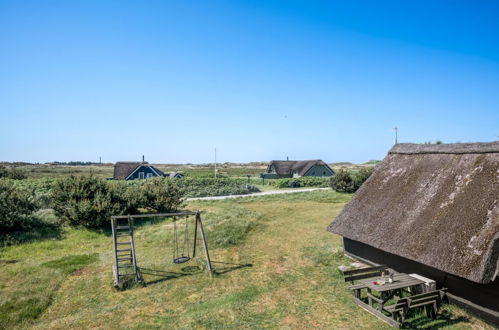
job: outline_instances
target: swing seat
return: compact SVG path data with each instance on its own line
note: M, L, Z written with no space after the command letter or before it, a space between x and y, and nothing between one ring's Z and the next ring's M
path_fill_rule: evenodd
M181 264L186 262L190 260L191 258L187 256L179 256L181 257L177 257L173 259L173 262L176 264Z

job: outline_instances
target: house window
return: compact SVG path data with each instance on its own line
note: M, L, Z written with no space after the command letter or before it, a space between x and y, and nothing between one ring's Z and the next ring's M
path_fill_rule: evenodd
M145 173L143 172L139 172L138 175L139 180L140 179L144 179L145 177Z
M152 177L152 173L147 173L146 177L149 178L151 178Z
M324 170L323 175L326 175L326 172Z

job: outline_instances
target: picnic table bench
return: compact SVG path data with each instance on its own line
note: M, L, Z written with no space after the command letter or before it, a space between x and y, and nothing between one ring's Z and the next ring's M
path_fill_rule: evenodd
M423 293L419 293L417 289L421 289L425 283L421 278L402 273L397 273L383 265L360 269L344 271L345 281L350 283L349 288L352 292L354 301L361 307L386 322L395 327L400 328L404 322L407 314L410 310L424 308L428 317L436 318L437 309L445 294L445 290L435 290ZM388 282L388 276L382 279L382 273L392 273L392 281ZM362 300L362 293L365 288L367 301ZM404 293L409 294L409 296L403 297Z

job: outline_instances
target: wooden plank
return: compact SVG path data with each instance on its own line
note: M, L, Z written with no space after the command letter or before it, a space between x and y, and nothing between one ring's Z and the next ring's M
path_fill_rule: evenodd
M145 214L128 215L116 216L112 216L111 219L125 219L132 218L130 219L141 218L162 217L182 216L187 215L195 215L198 213L203 213L200 211L194 211L190 212L186 212L170 213L165 213Z
M380 279L381 272L377 271L379 272L373 272L359 275L349 276L345 276L345 280L346 282L350 282L362 280L367 279Z
M115 286L119 285L119 273L118 262L117 257L118 259L117 252L117 244L116 229L116 220L112 219L111 220L112 231L113 245L114 266L113 272L114 278L114 284Z
M211 261L208 250L208 247L202 222L201 217L199 211L196 215L196 221L199 222L199 226L201 233L203 244L205 252L205 256L207 261L207 266L210 276L212 276L213 270L212 271Z
M380 271L387 269L387 266L385 265L381 265L379 266L370 267L364 268L344 271L343 273L345 276L352 275L369 272L373 272L375 271L382 270Z

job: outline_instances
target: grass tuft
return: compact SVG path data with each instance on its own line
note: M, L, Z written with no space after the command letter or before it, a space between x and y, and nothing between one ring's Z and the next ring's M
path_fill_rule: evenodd
M77 255L71 255L63 257L59 259L43 263L42 266L50 268L59 270L65 274L69 274L74 272L98 260L98 254L94 253L95 254Z

